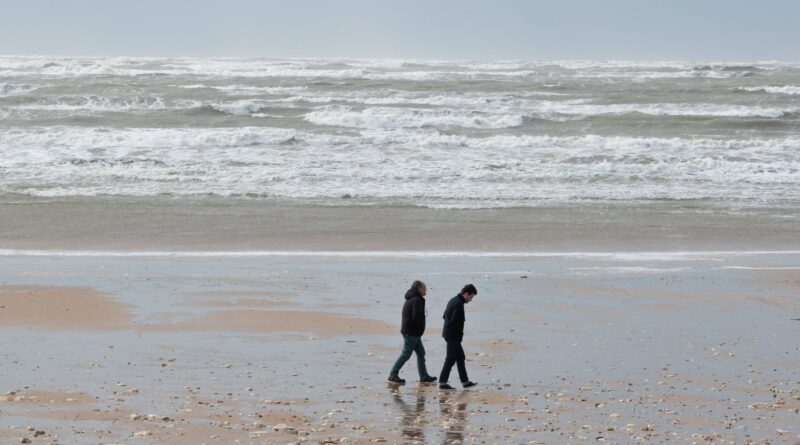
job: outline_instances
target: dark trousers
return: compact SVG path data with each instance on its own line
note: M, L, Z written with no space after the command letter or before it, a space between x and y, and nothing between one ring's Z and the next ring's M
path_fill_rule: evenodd
M448 382L451 369L455 363L456 364L461 382L464 383L469 381L465 365L465 354L461 342L453 341L447 341L447 350L446 357L443 368L440 375L439 382L444 383Z

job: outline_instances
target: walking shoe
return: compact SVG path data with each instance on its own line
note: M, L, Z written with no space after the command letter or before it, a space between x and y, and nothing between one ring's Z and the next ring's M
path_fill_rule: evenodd
M468 381L463 383L463 388L468 388L473 387L477 385L477 383L470 381Z
M390 376L388 379L389 382L400 384L404 384L406 383L405 379L395 376Z
M425 383L431 383L436 381L438 377L428 376L421 379L420 378L420 382Z
M454 390L455 388L451 386L447 383L446 382L444 383L440 383L439 388L441 390Z

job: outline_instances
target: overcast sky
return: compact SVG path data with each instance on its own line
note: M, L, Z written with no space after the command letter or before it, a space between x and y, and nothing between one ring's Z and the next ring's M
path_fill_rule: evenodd
M800 61L800 0L560 0L556 1L518 0L289 0L285 1L261 0L0 0L0 54L271 57L306 57L508 59L771 60Z

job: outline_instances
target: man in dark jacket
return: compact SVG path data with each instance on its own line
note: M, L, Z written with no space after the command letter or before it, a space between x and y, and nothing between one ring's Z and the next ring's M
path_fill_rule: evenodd
M425 350L421 338L424 332L426 320L425 297L427 290L425 283L419 281L415 281L405 295L406 302L403 306L401 332L404 339L404 346L402 352L390 372L388 380L395 383L404 384L406 380L399 378L399 371L411 356L412 352L416 353L418 369L421 382L428 383L436 381L436 377L430 376L427 371L425 360Z
M458 371L460 379L464 388L468 388L476 385L476 383L470 381L468 377L465 365L465 354L461 344L463 337L463 333L465 318L464 305L470 302L478 292L473 284L468 284L462 289L461 293L452 298L448 303L443 316L444 320L444 324L442 335L447 344L447 353L443 368L440 375L439 382L440 380L439 388L449 390L455 389L447 383L448 381L450 372L454 364L457 364Z

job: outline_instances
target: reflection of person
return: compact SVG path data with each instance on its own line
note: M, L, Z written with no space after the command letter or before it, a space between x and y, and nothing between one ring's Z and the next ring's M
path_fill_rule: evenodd
M464 305L470 302L477 295L477 290L474 285L468 284L462 289L461 293L452 298L448 303L443 316L444 320L444 325L442 335L447 344L447 355L439 379L440 383L438 388L450 390L454 389L448 382L450 372L454 364L456 364L461 382L464 388L468 388L476 385L476 383L470 381L468 377L465 365L465 354L462 345L463 335L465 320Z
M424 430L422 424L417 420L424 418L426 399L426 391L421 387L417 387L414 404L410 404L403 400L402 395L396 386L392 391L393 399L399 404L402 411L401 424L403 437L413 443L425 443Z
M390 372L388 380L395 383L404 384L406 380L399 378L399 372L402 367L411 357L412 353L416 353L419 376L422 383L430 383L436 381L436 377L430 376L426 368L425 357L425 350L421 338L424 332L426 320L425 297L427 290L425 283L419 281L415 281L405 295L406 302L403 307L401 331L404 341L403 349Z
M443 426L445 430L443 444L447 445L464 444L464 438L467 408L466 393L461 393L453 400L450 399L447 392L442 392L439 399L440 409L443 420Z

